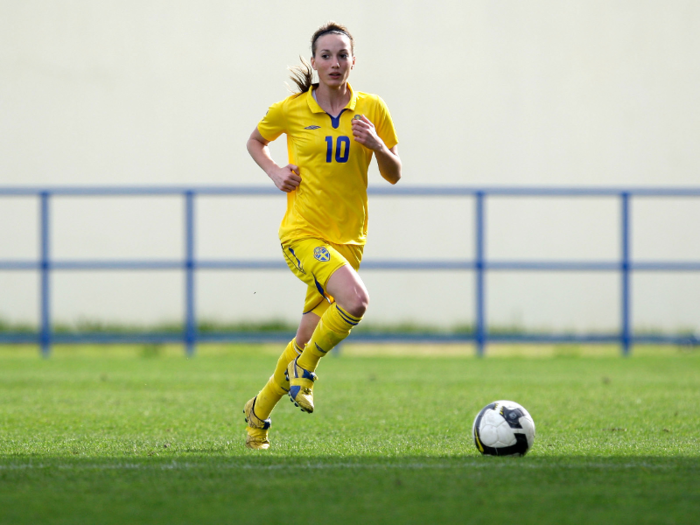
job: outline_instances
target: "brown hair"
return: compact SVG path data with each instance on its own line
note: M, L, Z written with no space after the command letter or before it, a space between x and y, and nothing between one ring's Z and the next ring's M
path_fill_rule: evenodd
M290 67L291 79L296 85L300 93L307 92L313 84L313 70L309 62L300 56L301 61L301 65ZM322 36L329 34L345 35L350 40L351 52L354 56L354 39L346 27L333 21L329 21L317 29L312 36L311 41L311 45L312 57L315 57L317 40Z

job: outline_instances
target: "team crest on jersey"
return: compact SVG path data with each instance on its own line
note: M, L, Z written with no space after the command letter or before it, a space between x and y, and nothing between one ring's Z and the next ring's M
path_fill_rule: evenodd
M322 262L326 262L330 260L330 253L325 247L321 246L320 247L316 247L314 250L314 257L318 260Z
M312 130L320 129L320 126L312 125L306 127L303 129Z

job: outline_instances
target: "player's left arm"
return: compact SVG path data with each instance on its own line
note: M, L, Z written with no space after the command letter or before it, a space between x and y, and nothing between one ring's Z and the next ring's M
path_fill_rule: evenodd
M353 134L355 141L372 150L376 156L379 170L382 177L392 184L396 184L400 180L402 164L398 153L397 144L389 149L384 142L377 134L374 124L364 115L360 115L360 117L352 121Z

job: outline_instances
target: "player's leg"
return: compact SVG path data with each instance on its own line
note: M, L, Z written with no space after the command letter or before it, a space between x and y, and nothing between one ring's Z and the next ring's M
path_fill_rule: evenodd
M277 403L289 390L289 383L285 374L288 364L302 353L303 348L309 340L320 320L320 315L314 312L322 312L324 307L310 307L315 303L327 303L319 294L315 287L308 289L305 305L305 309L311 309L303 315L297 331L296 337L290 341L278 359L274 372L260 392L246 403L243 410L247 426L246 447L254 449L267 449L270 445L268 435L271 424L270 415Z
M369 295L365 286L358 274L351 266L345 265L334 272L329 279L326 288L335 299L335 303L330 306L323 315L306 348L298 360L298 365L314 373L320 359L339 343L348 336L353 327L360 323L369 303Z
M288 364L302 353L321 318L312 311L303 315L295 337L287 346L278 359L273 375L269 379L267 383L257 396L257 400L255 404L255 414L261 419L267 419L278 402L289 390L289 383L285 374Z
M327 307L303 352L288 368L288 376L290 380L290 398L304 411L313 413L313 383L316 379L315 371L321 358L349 335L351 330L361 321L369 303L369 295L364 284L354 268L348 262L334 270L325 283L325 289L336 301ZM353 251L358 252L357 257L353 260L358 266L361 255L361 247L354 247Z
M327 307L327 302L321 312L318 307L310 311L303 314L296 335L295 339L301 347L303 349L309 341L321 318L321 316Z
M244 409L247 435L246 440L246 447L254 449L267 449L270 445L268 437L268 431L271 425L270 415L277 402L289 391L289 384L284 375L287 364L301 354L302 349L293 338L285 348L279 358L273 374L259 393L245 404Z

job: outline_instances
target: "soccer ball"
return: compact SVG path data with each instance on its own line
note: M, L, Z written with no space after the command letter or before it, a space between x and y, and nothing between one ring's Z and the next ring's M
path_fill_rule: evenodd
M472 430L475 444L477 448L483 455L504 456L524 456L531 447L535 436L535 424L527 410L519 404L512 401L501 400L488 404L478 413L474 421Z

